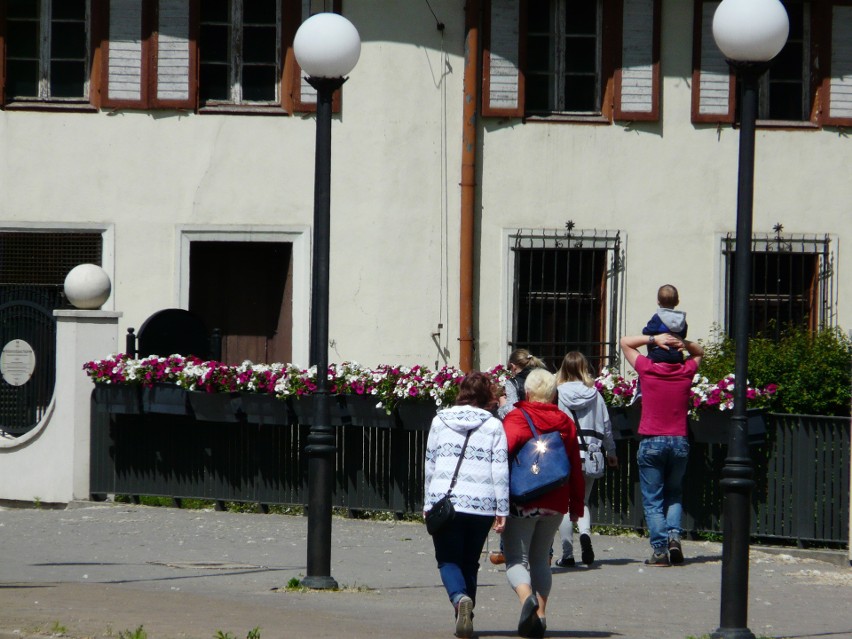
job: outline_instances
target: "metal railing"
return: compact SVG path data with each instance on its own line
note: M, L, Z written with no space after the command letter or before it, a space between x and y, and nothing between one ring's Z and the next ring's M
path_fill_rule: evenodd
M193 417L155 414L119 415L92 410L91 493L144 495L272 504L307 505L307 456L303 453L309 427L303 425L197 422ZM765 443L751 447L756 485L753 494L752 537L771 542L817 545L846 546L849 536L850 418L769 414ZM397 416L384 427L339 426L335 430L337 451L333 505L347 509L421 513L423 496L423 468L429 421L425 416L412 423ZM726 452L725 445L693 443L685 484L683 526L690 533L720 533L722 501L719 479ZM591 502L593 523L643 530L644 523L635 457L637 439L617 440L620 467L596 482Z

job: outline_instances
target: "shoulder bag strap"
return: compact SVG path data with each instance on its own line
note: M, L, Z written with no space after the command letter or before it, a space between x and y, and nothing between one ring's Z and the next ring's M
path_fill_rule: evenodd
M452 477L451 482L446 494L449 497L456 483L460 467L464 458L464 454L465 452L471 435L475 429L472 429L467 432L464 443L461 450L457 464Z
M520 408L519 409L524 416L528 424L531 431L532 431L533 437L537 439L539 435L538 431L536 430L532 421L530 417L524 409Z

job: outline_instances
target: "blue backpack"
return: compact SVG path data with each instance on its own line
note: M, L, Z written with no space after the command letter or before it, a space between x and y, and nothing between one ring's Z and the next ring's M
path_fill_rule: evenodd
M540 434L536 429L530 417L523 409L519 409L526 419L533 435L516 454L510 465L510 497L512 502L524 504L561 486L567 481L570 475L570 464L561 434L557 431Z

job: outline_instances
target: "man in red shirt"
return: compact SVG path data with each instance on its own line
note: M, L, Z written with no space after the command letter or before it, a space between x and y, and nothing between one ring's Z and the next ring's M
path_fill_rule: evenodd
M682 483L688 461L687 418L690 387L704 352L701 346L670 334L621 337L620 345L627 361L637 372L642 390L642 410L638 433L641 439L637 455L644 512L653 554L645 563L656 567L683 563L681 543ZM685 351L691 356L680 363L655 362L640 353L638 349L645 345Z

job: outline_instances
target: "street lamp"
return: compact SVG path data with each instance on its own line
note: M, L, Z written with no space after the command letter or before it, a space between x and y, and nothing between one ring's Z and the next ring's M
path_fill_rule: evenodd
M713 23L713 37L739 80L742 91L740 122L733 332L736 346L734 404L728 450L720 484L724 493L723 536L720 625L712 637L716 639L754 639L754 635L747 627L749 551L751 495L754 483L747 437L746 393L747 387L749 320L748 305L751 275L751 248L754 172L755 128L758 103L758 79L769 68L769 63L781 50L787 40L789 25L786 9L778 0L723 0L715 12Z
M330 576L332 492L334 476L335 436L329 420L328 357L330 231L330 182L332 99L334 92L342 86L360 56L360 37L355 27L343 16L332 13L319 13L307 19L299 28L294 39L294 51L298 64L307 75L306 81L317 90L312 285L312 300L310 346L310 362L317 369L317 388L315 392L314 414L305 449L309 459L308 525L306 576L301 583L308 588L323 589L337 588L337 582Z

